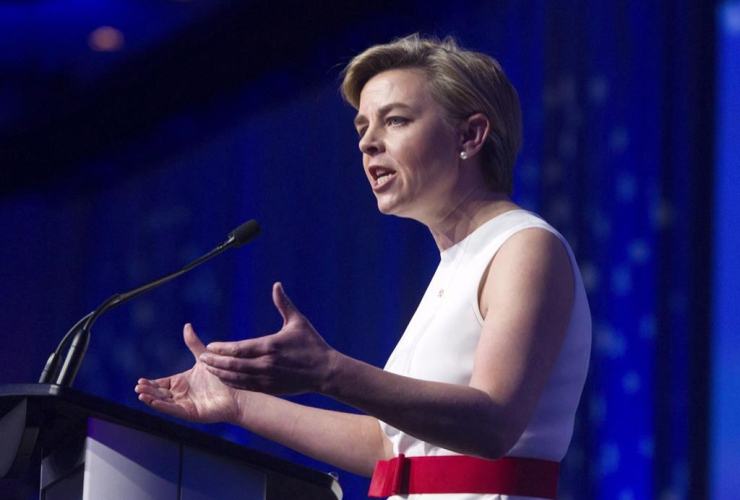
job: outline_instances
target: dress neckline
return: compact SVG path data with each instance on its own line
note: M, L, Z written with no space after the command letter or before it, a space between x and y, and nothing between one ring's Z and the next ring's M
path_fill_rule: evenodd
M513 209L496 215L479 226L458 242L440 252L440 257L443 262L448 262L453 261L462 254L463 254L473 236L477 233L483 232L484 228L491 226L495 222L499 222L508 215L521 212L532 214L528 211L523 209Z

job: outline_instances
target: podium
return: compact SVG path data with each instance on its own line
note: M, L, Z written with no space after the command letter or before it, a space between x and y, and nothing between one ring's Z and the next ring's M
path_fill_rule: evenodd
M49 384L17 384L0 386L0 477L10 475L25 466L36 443L41 447L41 462L33 465L40 468L40 500L304 500L342 500L342 490L333 476L215 437L159 417L71 389Z

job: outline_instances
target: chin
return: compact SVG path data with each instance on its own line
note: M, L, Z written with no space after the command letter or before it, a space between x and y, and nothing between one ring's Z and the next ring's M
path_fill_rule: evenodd
M382 214L389 215L400 215L399 213L401 206L396 199L388 199L388 197L380 197L376 198L378 209Z
M382 204L378 203L378 208L379 212L385 215L394 215L393 211L388 207Z
M398 217L405 218L409 218L417 220L413 215L409 213L409 210L404 210L403 207L397 204L383 204L379 202L378 205L378 209L382 214L387 215L392 215Z
M415 220L419 220L418 215L420 215L420 209L418 201L416 199L406 196L376 196L376 198L378 209L383 215L391 215L403 218L410 218Z

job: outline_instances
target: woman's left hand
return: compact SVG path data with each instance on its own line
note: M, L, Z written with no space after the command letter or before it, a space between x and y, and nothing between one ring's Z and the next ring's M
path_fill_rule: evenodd
M205 363L208 371L219 378L223 383L233 388L275 394L296 394L310 392L321 392L330 376L335 357L338 353L327 344L314 328L305 316L298 311L287 296L281 284L277 282L273 287L272 294L273 302L283 318L284 322L282 329L274 334L258 338L232 342L215 342L207 345L207 352L200 355L199 360Z

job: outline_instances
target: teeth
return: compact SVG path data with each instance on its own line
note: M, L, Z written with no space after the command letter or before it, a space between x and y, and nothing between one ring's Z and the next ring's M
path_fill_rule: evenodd
M390 174L385 174L377 178L376 182L379 187L389 180L390 176Z

